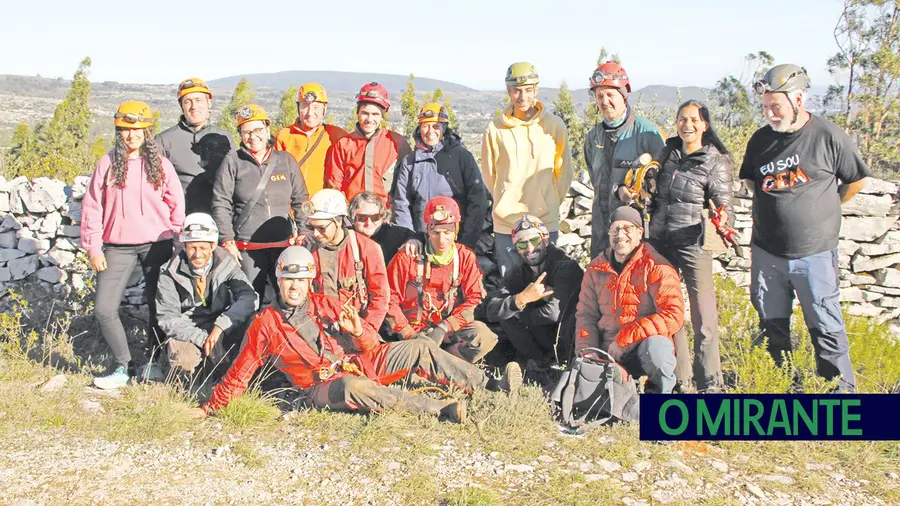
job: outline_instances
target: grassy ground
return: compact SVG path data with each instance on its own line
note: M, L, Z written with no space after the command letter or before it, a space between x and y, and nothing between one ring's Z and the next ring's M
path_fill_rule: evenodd
M232 403L217 417L198 422L189 418L189 408L196 405L196 396L172 384L134 385L113 396L89 389L91 372L100 370L100 355L85 353L71 337L73 324L43 319L33 334L16 312L0 314L0 470L0 504L24 497L46 504L153 503L444 504L448 505L653 503L658 504L797 504L828 500L835 504L900 504L900 483L894 474L900 467L900 444L895 442L795 443L697 443L657 444L639 440L636 425L599 428L584 437L562 436L555 427L544 393L536 386L525 387L516 398L478 391L470 402L470 422L460 426L437 422L432 418L393 414L363 416L290 409L277 395L257 389ZM764 350L753 346L754 314L743 292L728 283L719 284L724 368L734 391L789 391L796 372L802 379L803 391L823 391L830 386L810 372L813 361L807 336L800 331L792 367L776 368ZM900 348L884 329L863 318L848 318L852 356L861 392L900 392ZM67 380L57 391L44 391L45 382L63 371Z

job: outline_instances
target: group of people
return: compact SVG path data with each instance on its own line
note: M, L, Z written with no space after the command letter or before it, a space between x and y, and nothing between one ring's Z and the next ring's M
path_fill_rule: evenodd
M177 124L154 137L152 111L143 102L125 101L115 113L116 144L98 163L83 203L82 244L97 275L95 314L116 363L110 372L93 380L98 388L119 388L134 378L161 379L163 356L176 377L218 370L221 379L197 414L213 414L246 389L255 372L271 358L311 406L348 411L405 410L459 422L466 418L465 400L437 400L388 386L415 377L470 391L478 387L515 393L526 372L564 363L596 347L607 352L650 392L723 392L712 256L702 241L711 230L703 209L714 211L721 223L733 223L733 169L728 151L716 134L706 105L688 100L676 110L676 135L665 140L653 122L634 113L629 104L632 83L619 63L603 62L590 77L590 91L603 118L585 138L584 155L593 188L591 259L585 270L556 245L560 221L559 209L574 176L566 125L538 101L539 74L531 63L519 62L509 66L505 81L510 103L484 130L480 164L451 128L445 106L424 104L412 140L386 128L382 122L391 105L388 91L378 83L367 83L356 96L357 125L353 133L324 123L329 100L322 85L307 82L299 89L297 122L273 134L266 111L252 103L240 108L235 119L240 141L210 123L213 91L196 77L179 84L177 97L183 114ZM818 372L849 392L855 385L839 303L837 256L840 205L858 192L870 171L841 129L806 110L807 73L797 65L778 65L756 83L768 123L752 136L738 176L754 189L751 297L773 357L779 364L790 349L790 313L796 291L816 349ZM130 274L140 263L150 312L145 365L137 372L117 309ZM647 153L660 167L646 184L654 191L650 206L635 206L634 169L647 164ZM693 361L684 329L685 307L681 281L686 285L694 334ZM498 378L482 370L486 361L503 369ZM501 279L486 290L486 275Z

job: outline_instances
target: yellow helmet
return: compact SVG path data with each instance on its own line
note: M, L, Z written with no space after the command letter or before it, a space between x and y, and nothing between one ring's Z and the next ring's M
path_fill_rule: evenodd
M131 129L141 129L153 127L154 121L152 111L148 105L142 102L136 101L124 101L118 108L114 116L114 125L117 127Z
M419 124L440 122L449 123L449 116L445 107L438 103L430 103L424 105L419 112L417 118Z
M297 102L300 103L304 102L308 103L319 102L324 104L328 104L328 98L324 87L320 83L304 83L300 89L298 95Z
M243 124L252 121L264 121L268 125L271 123L265 111L261 106L254 104L249 104L242 107L237 111L236 118L236 127L239 128Z
M179 84L177 95L178 100L188 94L196 92L200 92L208 94L211 99L213 96L209 87L204 81L198 78L188 78Z
M539 83L539 76L535 66L533 64L526 62L516 62L509 66L506 75L505 82L507 86L516 86L535 85Z

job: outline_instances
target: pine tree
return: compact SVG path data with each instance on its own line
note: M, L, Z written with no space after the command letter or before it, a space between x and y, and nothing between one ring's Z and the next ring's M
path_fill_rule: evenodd
M458 133L458 125L457 118L456 114L451 105L451 97L449 93L444 101L444 105L447 110L448 115L449 119L449 127Z
M246 78L242 78L238 83L230 99L219 118L217 125L227 131L231 132L236 143L240 143L240 136L237 131L236 126L236 115L239 109L244 106L251 103L255 100L255 95L250 83Z
M347 117L347 122L344 127L348 132L352 132L356 130L356 126L358 121L357 113L357 109L356 105L351 107L348 118Z
M283 92L280 101L278 114L272 125L272 131L274 135L283 128L288 127L296 122L298 117L297 98L299 91L299 87L295 86L291 86Z
M585 168L582 149L579 147L583 146L586 133L585 126L577 113L574 101L567 84L564 80L560 86L557 97L552 102L555 110L554 114L562 119L566 125L568 132L569 145L573 147L572 154L573 163L576 170L580 170Z
M54 153L70 153L77 156L84 155L84 160L87 161L88 145L92 116L89 106L91 84L88 77L91 63L91 59L87 56L80 64L73 78L73 82L63 102L58 105L46 130L46 139L41 147L49 154Z
M414 74L410 74L406 90L401 96L402 132L406 137L411 139L418 124L417 117L420 106L415 97Z

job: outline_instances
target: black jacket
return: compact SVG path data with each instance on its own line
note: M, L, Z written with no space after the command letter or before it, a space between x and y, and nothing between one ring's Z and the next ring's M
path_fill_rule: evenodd
M291 212L299 229L305 226L305 215L302 210L302 205L308 198L306 186L295 159L289 153L273 150L262 166L245 149L241 148L227 155L218 171L213 189L212 214L220 231L220 241L236 239L258 242L272 242L286 239L292 235ZM236 231L238 218L255 191L268 164L275 164L264 190L252 209L246 222Z
M729 217L730 225L734 223L732 200L733 191L732 186L733 177L731 160L728 156L721 153L712 145L706 145L701 149L685 157L681 149L681 139L676 136L667 140L663 156L668 152L657 180L657 192L651 217L650 230L650 237L675 247L701 244L704 232L701 212L704 207L709 207L708 200L712 199L717 208L724 204Z
M374 241L381 247L386 265L390 264L391 260L396 254L401 246L409 240L414 238L421 239L420 235L404 227L387 223L383 223L382 225L371 238Z

